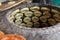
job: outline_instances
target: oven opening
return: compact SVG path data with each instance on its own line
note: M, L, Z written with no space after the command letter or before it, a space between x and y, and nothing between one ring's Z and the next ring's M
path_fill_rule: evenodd
M59 23L60 21L60 12L56 9L51 8L43 6L39 7L41 6L35 6L31 7L26 7L21 9L17 9L10 14L9 17L10 22L15 23L17 25L31 28L41 28L53 26Z

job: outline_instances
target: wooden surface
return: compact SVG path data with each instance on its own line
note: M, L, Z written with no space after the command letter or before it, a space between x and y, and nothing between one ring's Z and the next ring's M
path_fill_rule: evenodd
M10 5L1 5L0 8L0 12L3 11L4 11L11 8L20 4L26 0L20 0L14 4Z

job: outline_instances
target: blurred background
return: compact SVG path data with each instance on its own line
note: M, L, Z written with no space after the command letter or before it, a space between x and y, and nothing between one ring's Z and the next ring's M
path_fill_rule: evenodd
M60 0L51 0L52 4L55 5L60 6Z
M60 0L46 0L47 3L51 2L51 4L55 5L60 6ZM9 1L13 1L11 0L0 0L0 2ZM40 0L33 0L37 2L38 1ZM25 0L28 1L33 1L31 0ZM41 0L41 1L42 1L43 0Z

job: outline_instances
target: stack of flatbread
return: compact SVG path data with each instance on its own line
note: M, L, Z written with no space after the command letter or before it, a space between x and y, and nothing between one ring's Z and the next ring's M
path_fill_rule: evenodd
M22 35L10 34L5 34L4 32L0 31L0 40L26 40Z

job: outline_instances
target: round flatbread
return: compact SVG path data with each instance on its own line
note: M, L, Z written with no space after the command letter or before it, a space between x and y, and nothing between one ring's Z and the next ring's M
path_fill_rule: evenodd
M6 35L0 39L1 40L26 40L23 36L19 35L12 34L8 34Z
M5 35L4 32L0 31L0 39Z

